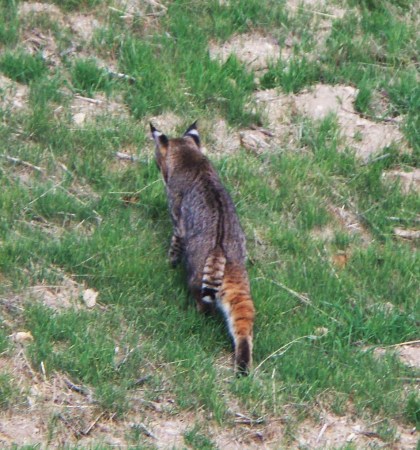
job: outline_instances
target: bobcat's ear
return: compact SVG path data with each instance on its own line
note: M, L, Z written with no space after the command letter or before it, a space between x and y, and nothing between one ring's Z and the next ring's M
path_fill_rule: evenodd
M159 131L154 127L152 123L150 123L150 127L152 135L153 138L158 148L163 147L167 147L169 141L166 135L165 135Z
M192 138L195 142L198 147L200 147L200 137L197 128L197 121L195 121L187 130L184 134L184 137L188 136Z

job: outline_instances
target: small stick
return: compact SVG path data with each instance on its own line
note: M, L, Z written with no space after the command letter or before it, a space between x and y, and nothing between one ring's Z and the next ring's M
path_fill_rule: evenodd
M361 117L368 120L380 121L392 123L398 123L398 120L397 120L393 118L380 117L376 116L372 116L361 112L353 111L347 109L343 107L341 107L342 110L348 113L360 116Z
M139 423L137 424L132 424L131 427L132 429L140 431L145 434L145 435L154 439L158 439L157 438L143 423Z
M298 5L297 9L300 9L306 12L312 13L313 14L320 15L326 17L335 19L339 17L336 16L331 14L325 13L319 12L321 11L311 10L306 8L300 7Z
M274 133L264 128L256 126L257 125L252 125L249 127L253 130L259 131L260 132L268 136L269 137L274 137Z
M122 73L113 71L107 68L105 68L106 73L111 77L119 79L123 79L128 81L129 83L133 84L137 81L135 77Z
M365 166L387 158L391 156L391 154L387 153L382 155L381 155L373 159L371 159L361 165Z
M69 389L76 392L86 396L89 396L90 394L89 390L86 388L82 386L78 385L76 385L66 378L63 378L64 382Z
M146 383L151 377L151 375L146 375L144 376L139 378L132 383L136 386L144 385L142 384Z
M358 431L358 435L359 434L363 435L367 437L371 437L380 438L380 435L376 432L371 431L367 431L361 430L363 431Z
M258 277L254 279L257 280L263 280L268 281L282 288L297 298L304 304L308 306L310 306L316 309L316 310L330 318L330 320L334 321L335 323L339 323L339 321L333 317L329 315L324 311L318 307L314 305L308 297L295 291L291 289L279 282L263 277Z
M104 412L101 412L97 417L90 425L86 430L80 432L83 436L87 436L90 433L93 428L104 414Z
M237 419L235 419L235 423L242 424L250 424L248 425L261 424L265 422L265 421L263 417L260 417L256 419L253 419L240 413L235 413L235 416L239 418Z
M255 374L259 368L268 360L273 357L279 354L283 354L286 350L287 351L290 346L295 343L307 338L309 339L312 338L312 335L306 335L297 338L284 345L272 353L268 356L262 361L258 365L254 370Z
M44 379L45 382L46 380L46 373L45 366L43 361L41 361L40 365L42 374Z
M109 9L115 12L120 13L126 16L130 17L134 16L132 14L128 14L128 13L124 11L111 6L109 6Z
M316 443L320 443L319 442L323 435L329 425L328 423L325 423L322 427L318 436L316 440Z
M41 173L45 172L44 171L44 169L38 166L32 164L26 161L8 155L2 154L1 156L5 158L7 160L16 164L19 164L37 171Z
M255 280L259 280L260 279L268 281L280 287L285 290L289 293L297 298L303 303L306 305L312 305L312 303L310 299L305 295L299 293L279 282L262 277L257 277L259 278L255 278Z
M96 99L91 98L82 96L80 95L76 95L75 98L77 98L83 101L85 101L89 103L97 104L98 105L103 103L103 101Z
M116 152L115 155L118 159L124 160L128 160L134 162L139 160L139 157L138 157L134 155L129 155L122 152Z
M31 201L24 207L23 211L27 211L30 205L31 205L36 202L40 199L47 195L52 191L57 188L61 186L60 185L64 183L64 180L59 183L53 186L47 190L39 196Z
M420 340L414 340L412 341L408 341L396 344L394 344L381 347L383 348L390 348L399 347L407 345L420 344Z

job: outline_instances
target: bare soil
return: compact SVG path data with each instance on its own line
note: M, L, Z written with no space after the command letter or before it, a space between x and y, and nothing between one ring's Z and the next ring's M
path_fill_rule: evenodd
M2 107L7 110L8 109L11 111L24 109L26 107L29 93L29 90L27 86L16 82L0 74L0 103Z
M284 49L281 50L277 40L273 37L257 33L252 34L246 34L236 35L226 42L220 44L214 42L210 44L210 56L215 59L225 62L232 54L250 69L256 72L257 76L262 74L268 67L268 63L277 61L280 55L280 50L285 58Z

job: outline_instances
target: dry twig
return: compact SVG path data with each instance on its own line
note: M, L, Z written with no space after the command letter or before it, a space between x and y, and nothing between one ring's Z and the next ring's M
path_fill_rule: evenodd
M143 423L135 423L137 424L132 424L131 427L133 429L141 432L147 436L148 437L150 437L154 439L158 439L157 438Z
M41 173L44 173L44 169L38 166L32 164L28 162L15 157L10 156L5 154L0 155L7 160L16 164L21 165L37 171Z

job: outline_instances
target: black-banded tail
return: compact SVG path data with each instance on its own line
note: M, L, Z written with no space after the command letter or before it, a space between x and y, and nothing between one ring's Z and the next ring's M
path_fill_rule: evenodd
M206 260L203 272L202 285L202 302L209 304L215 304L220 288L222 284L225 270L226 260L222 250L218 247L212 251Z

